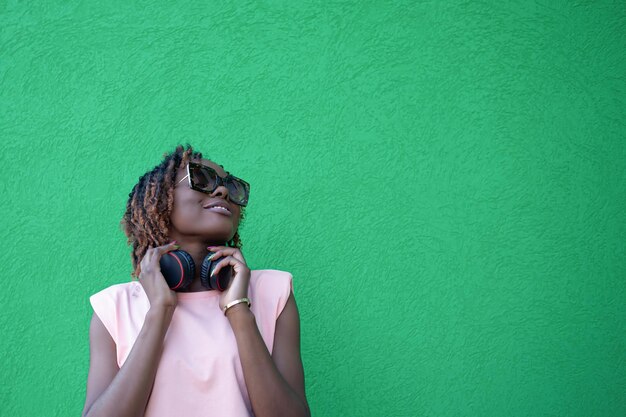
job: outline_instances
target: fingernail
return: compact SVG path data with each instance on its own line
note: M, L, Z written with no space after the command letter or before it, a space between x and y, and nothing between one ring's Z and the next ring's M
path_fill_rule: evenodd
M207 258L210 260L214 259L213 258L216 254L215 253L211 255Z
M179 249L180 247L180 245L174 245L175 250L176 249Z

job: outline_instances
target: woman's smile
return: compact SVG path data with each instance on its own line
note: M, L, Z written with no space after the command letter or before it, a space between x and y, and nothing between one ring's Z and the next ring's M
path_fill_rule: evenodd
M214 212L225 216L232 217L232 213L227 209L219 206L214 206L216 207L212 207L204 209L205 210L212 212Z

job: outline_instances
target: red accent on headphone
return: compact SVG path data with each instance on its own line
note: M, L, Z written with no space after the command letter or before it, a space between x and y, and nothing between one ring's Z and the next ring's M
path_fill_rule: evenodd
M223 290L220 285L219 275L218 277L217 275L216 280L217 286L220 291L224 291Z
M179 265L181 272L181 277L179 283L173 288L171 289L174 290L176 289L183 283L184 279L184 270L182 265L178 257L169 253L166 254L169 255L175 258L175 259Z

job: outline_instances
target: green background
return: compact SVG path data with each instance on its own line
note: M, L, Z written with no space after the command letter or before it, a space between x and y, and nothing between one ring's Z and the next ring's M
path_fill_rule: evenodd
M309 404L315 416L626 416L625 236L626 130L626 8L623 1L575 2L236 2L231 4L195 2L74 3L1 1L0 39L2 220L3 224L0 407L4 416L79 416L83 406L88 365L89 294L130 279L130 256L119 224L131 186L179 143L188 143L251 184L251 201L240 231L249 267L292 271L302 324L302 353Z

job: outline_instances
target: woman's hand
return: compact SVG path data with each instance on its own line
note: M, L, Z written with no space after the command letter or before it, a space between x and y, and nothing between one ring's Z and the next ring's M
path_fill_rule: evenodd
M174 308L177 303L177 297L175 292L170 289L161 271L159 262L162 255L169 251L177 249L178 245L175 245L175 241L171 243L153 248L149 247L146 253L142 259L140 265L139 281L148 297L151 307L157 307Z
M213 275L218 274L219 270L230 265L233 267L233 273L228 287L220 294L219 306L221 310L230 302L248 296L248 287L251 273L241 252L238 248L223 246L209 246L208 249L215 253L214 258L223 257L214 268Z

